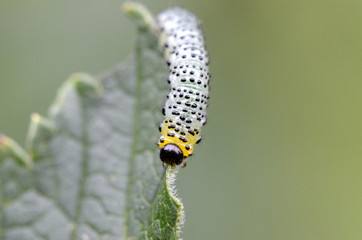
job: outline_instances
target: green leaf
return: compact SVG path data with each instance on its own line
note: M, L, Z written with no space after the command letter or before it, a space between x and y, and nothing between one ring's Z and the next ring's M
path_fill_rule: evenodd
M170 167L164 170L158 157L157 140L159 136L158 125L162 118L160 109L164 102L168 87L166 83L167 74L165 64L158 46L157 33L152 15L143 7L137 4L127 3L124 10L136 23L138 31L137 41L133 57L115 69L96 78L83 73L73 74L61 88L47 118L33 113L25 150L8 137L0 134L0 240L76 240L151 239L178 239L183 216L183 206L176 197L172 185L177 169Z

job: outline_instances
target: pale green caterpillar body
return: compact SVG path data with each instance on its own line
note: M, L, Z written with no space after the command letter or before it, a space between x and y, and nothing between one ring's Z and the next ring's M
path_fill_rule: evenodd
M205 48L204 39L203 35L199 27L199 21L195 15L182 8L170 8L158 16L158 23L160 34L160 45L163 50L169 71L169 75L167 81L170 85L170 91L162 111L165 116L165 120L160 125L161 136L158 143L160 149L160 159L164 164L173 165L185 165L185 159L193 154L193 146L201 141L201 128L206 122L206 114L207 102L209 98L209 86L210 76L208 67L209 63L208 54Z

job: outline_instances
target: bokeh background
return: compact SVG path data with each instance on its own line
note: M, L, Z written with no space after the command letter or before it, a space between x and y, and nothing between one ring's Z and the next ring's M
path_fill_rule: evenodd
M177 184L186 209L186 222L182 235L184 239L307 240L362 240L362 153L361 148L362 32L362 0L306 0L302 1L288 0L191 0L185 1L143 0L155 14L172 5L184 6L196 13L201 20L211 58L212 87L207 126L204 130L204 139L186 168L180 171ZM61 0L56 1L36 0L0 0L0 131L23 143L26 135L30 114L35 111L45 116L60 84L73 72L83 71L96 74L109 69L125 59L132 50L135 31L133 24L119 11L122 0Z

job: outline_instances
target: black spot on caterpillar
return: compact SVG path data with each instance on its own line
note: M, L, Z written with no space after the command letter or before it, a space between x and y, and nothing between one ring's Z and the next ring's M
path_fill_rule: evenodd
M165 116L165 120L160 125L161 136L158 145L161 148L160 153L160 158L163 163L174 166L177 165L185 165L185 159L193 154L193 146L201 141L201 126L206 123L206 113L207 101L209 98L209 85L210 75L208 69L209 60L207 52L204 45L204 38L199 27L199 22L195 15L184 9L176 7L167 10L160 14L158 18L158 24L160 31L160 45L163 49L167 67L170 73L166 81L170 84L170 91L162 111ZM175 124L172 122L177 122L177 129Z

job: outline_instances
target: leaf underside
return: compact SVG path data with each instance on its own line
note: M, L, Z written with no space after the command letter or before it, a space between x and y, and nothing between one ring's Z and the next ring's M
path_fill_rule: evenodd
M85 74L73 74L61 87L47 119L36 114L32 115L25 151L8 137L0 134L0 240L77 240L150 239L177 239L182 218L182 204L174 195L171 185L177 169L171 168L164 169L160 163L156 143L159 136L158 126L162 118L160 110L168 90L166 82L166 68L160 51L152 17L144 7L130 3L125 6L126 13L135 21L138 28L137 42L133 57L115 69L96 78Z

